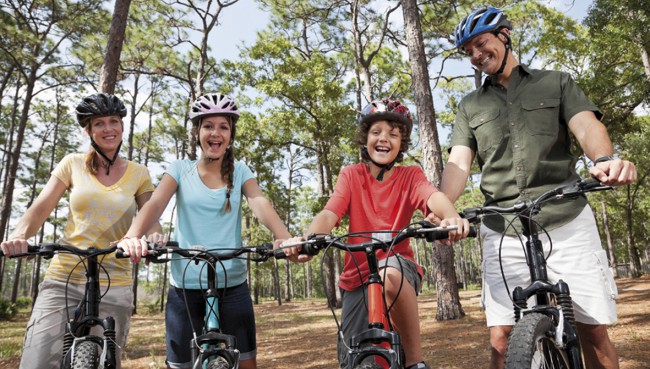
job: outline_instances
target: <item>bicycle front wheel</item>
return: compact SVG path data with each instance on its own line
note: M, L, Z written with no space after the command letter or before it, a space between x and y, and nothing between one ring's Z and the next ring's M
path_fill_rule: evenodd
M218 357L209 361L206 367L208 369L231 369L231 367L226 359L222 357Z
M99 347L97 343L90 341L81 341L75 345L74 353L74 357L70 357L73 353L71 349L64 360L62 367L64 369L95 369L99 368Z
M520 369L524 368L539 369L570 369L566 353L561 346L556 344L555 337L555 326L552 320L548 316L537 313L533 313L525 316L518 322L515 325L510 336L506 353L505 369Z

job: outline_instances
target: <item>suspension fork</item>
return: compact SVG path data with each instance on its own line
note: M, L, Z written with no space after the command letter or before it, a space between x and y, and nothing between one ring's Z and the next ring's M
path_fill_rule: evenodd
M104 365L105 369L113 369L116 367L117 347L116 338L115 321L113 317L109 316L103 319L99 318L99 308L101 301L101 292L99 278L99 267L98 256L91 251L96 248L89 248L90 254L87 258L86 277L86 281L84 295L83 299L75 309L74 316L67 324L63 342L63 356L64 358L74 343L75 339L87 337L101 346L101 339L97 337L90 337L91 328L98 325L103 328L103 340L106 344L106 354Z

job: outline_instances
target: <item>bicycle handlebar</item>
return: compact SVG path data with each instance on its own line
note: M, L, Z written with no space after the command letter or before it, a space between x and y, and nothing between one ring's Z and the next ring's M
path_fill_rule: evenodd
M40 256L46 259L52 258L56 252L64 252L81 256L87 256L108 254L113 252L117 249L115 245L108 248L102 249L94 247L90 247L86 249L79 248L74 246L55 243L44 243L37 245L28 245L28 249L26 253L13 254L8 257L13 258L31 256ZM0 249L0 257L4 257L4 253Z
M542 202L552 198L558 199L578 197L584 193L608 190L612 190L614 187L606 185L602 185L596 178L588 178L579 180L573 183L559 186L544 193L535 199L523 201L515 204L509 207L489 206L469 208L462 211L461 215L471 223L478 223L484 214L519 214L527 212L533 213L539 206Z
M331 246L346 251L355 252L367 250L369 247L372 251L381 250L385 250L391 245L397 244L409 238L424 238L429 242L447 238L450 231L457 229L457 226L437 227L427 221L421 221L416 223L420 227L408 227L398 231L387 231L398 235L386 240L373 240L357 244L349 244L341 241L341 238L360 234L368 234L372 232L358 232L354 234L349 234L341 236L327 235L319 235L315 234L309 235L307 240L299 242L287 244L283 244L280 249L273 250L274 257L278 259L286 258L282 248L301 246L300 254L312 255L316 255L322 250ZM468 237L476 237L476 228L471 225Z
M189 248L191 249L180 248L177 242L173 241L169 241L163 246L156 245L155 243L148 243L148 252L145 258L154 263L164 263L172 260L170 254L176 254L180 256L204 261L221 260L227 260L232 259L247 253L256 253L258 257L251 258L252 261L260 262L265 261L274 256L273 249L273 244L267 242L257 246L248 246L235 249L214 249L210 250L203 248ZM116 254L116 258L128 258L122 249L117 249Z

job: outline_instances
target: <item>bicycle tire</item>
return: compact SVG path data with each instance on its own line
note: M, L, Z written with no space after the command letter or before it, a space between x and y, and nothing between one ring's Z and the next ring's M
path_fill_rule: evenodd
M222 357L217 357L217 358L210 360L207 364L206 368L209 369L231 369L231 367L228 362L227 360Z
M75 345L74 354L74 358L71 358L72 350L69 351L64 360L62 367L64 369L97 369L99 366L99 347L96 342L88 341L82 341Z
M505 369L570 369L568 359L565 351L557 346L555 340L555 326L552 320L548 316L537 313L533 313L525 316L518 322L514 326L508 342L505 363Z
M354 367L354 369L383 369L383 366L373 361L365 361L367 362L362 362L362 363Z

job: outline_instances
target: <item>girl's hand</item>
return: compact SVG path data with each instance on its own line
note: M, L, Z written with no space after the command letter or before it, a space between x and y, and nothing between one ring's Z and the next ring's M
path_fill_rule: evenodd
M140 262L142 256L147 255L147 251L148 247L147 242L144 238L140 239L136 237L130 237L126 236L118 242L117 247L120 249L124 250L124 254L130 256L131 262Z
M303 246L299 245L292 247L284 247L282 248L285 254L290 261L303 263L308 261L312 259L313 255L307 255L299 253ZM304 242L305 238L301 236L299 237L295 237L285 240L279 244L276 248L280 248L285 244L290 244Z

